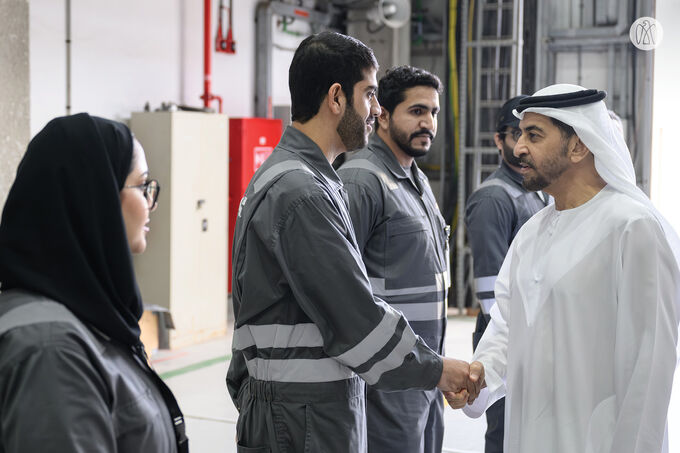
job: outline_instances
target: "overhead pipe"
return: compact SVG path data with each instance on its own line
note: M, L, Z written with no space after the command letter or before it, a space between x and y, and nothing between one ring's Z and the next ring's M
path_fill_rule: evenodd
M211 70L212 42L210 37L211 23L211 0L204 0L204 94L200 97L204 102L204 107L209 108L211 101L218 100L218 113L222 113L223 102L221 96L210 93L211 87Z

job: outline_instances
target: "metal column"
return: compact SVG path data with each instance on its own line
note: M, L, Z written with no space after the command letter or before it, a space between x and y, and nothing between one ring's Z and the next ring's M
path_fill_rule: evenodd
M463 1L461 16L461 58L459 83L460 115L460 158L458 178L458 224L456 240L456 303L460 309L464 308L467 291L472 290L473 279L471 267L466 268L471 252L466 244L464 218L466 201L470 193L476 189L487 174L495 170L498 164L498 151L493 144L495 124L487 124L495 119L495 113L507 99L518 94L521 84L523 0L516 0L510 3L499 0ZM470 4L475 5L473 22L474 38L468 41L469 26L468 17ZM468 78L469 69L468 52L473 55L473 68ZM511 30L503 30L503 25L509 15ZM468 99L468 86L471 82L473 96ZM509 58L502 58L504 52L509 52ZM471 128L467 123L472 120Z
M318 25L323 29L329 27L332 15L314 10L275 1L259 2L256 8L256 76L255 99L255 113L257 117L272 118L272 104L271 100L272 90L272 74L271 69L273 40L272 33L272 20L275 15L292 18Z

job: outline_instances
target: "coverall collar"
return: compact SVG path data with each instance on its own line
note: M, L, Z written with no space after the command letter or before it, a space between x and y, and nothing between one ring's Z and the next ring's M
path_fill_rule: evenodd
M513 170L505 161L506 160L501 159L500 171L510 178L514 182L519 186L522 187L523 181L523 176L519 173Z
M513 170L505 161L506 160L501 160L501 164L499 168L499 172L503 173L509 178L522 190L526 192L530 192L523 186L523 176L519 173ZM550 201L550 195L542 191L536 192L536 194L546 206Z
M336 189L342 188L343 184L339 177L317 144L305 134L292 126L288 126L285 130L279 144L283 148L300 156L306 163L317 171Z
M418 181L414 185L414 181L406 173L404 169L400 164L393 152L377 133L373 133L369 139L368 148L378 156L395 178L399 180L408 179L418 192L422 194L423 177L414 159L411 168Z

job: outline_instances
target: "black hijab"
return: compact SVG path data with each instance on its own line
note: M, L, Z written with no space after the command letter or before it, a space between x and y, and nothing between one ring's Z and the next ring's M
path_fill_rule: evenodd
M65 305L82 321L118 341L128 345L138 345L140 332L138 322L143 310L126 235L119 194L130 171L133 157L133 141L131 131L124 124L83 114L53 119L31 141L17 171L16 179L9 193L2 215L0 226L0 280L3 290L15 288L39 293Z

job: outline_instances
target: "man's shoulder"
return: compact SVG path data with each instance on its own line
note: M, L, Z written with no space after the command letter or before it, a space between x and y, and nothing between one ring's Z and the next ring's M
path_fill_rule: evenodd
M354 184L362 186L366 188L374 188L378 186L380 181L390 177L388 169L377 154L366 147L351 156L338 170L338 174L342 180L344 184Z
M329 193L332 189L327 181L316 175L310 168L299 168L287 172L281 176L272 186L268 192L268 198L274 202L282 205L299 204L302 200L318 197L331 198Z
M345 175L352 174L357 171L361 173L376 171L377 170L386 171L386 167L379 156L375 152L368 148L364 148L350 155L338 170L338 174Z
M242 200L239 214L241 218L241 209L245 218L252 216L254 223L262 222L267 225L271 225L313 199L323 198L332 204L331 192L334 188L331 182L325 180L311 165L294 153L285 152L267 160L254 176L245 195ZM341 187L338 181L337 187Z
M607 192L603 201L604 214L607 216L609 224L611 228L624 227L638 221L649 222L655 225L659 223L656 217L652 211L648 206L626 194L609 188L604 188Z
M522 186L521 181L518 181L512 178L503 167L501 167L484 180L480 185L478 189L484 193L492 188L493 188L492 193L499 197L503 193L510 199L515 199L532 194L533 193Z
M506 206L510 209L514 209L513 199L512 195L502 183L487 183L491 180L488 179L470 195L466 204L469 207L480 204L493 204ZM490 181L498 181L494 179Z
M280 148L277 153L273 154L262 166L257 172L253 178L252 183L252 190L255 194L261 190L268 188L268 192L288 194L292 196L306 192L322 191L324 184L321 177L318 177L312 166L303 159L297 154Z

